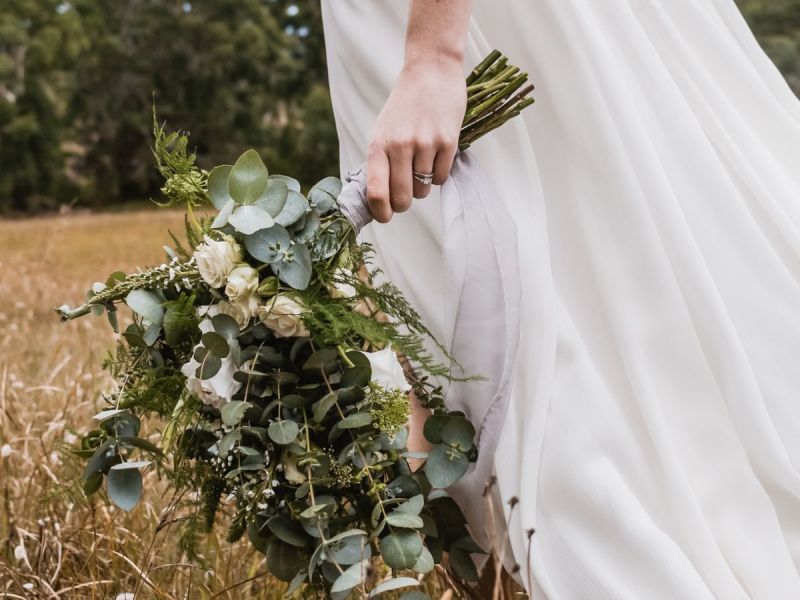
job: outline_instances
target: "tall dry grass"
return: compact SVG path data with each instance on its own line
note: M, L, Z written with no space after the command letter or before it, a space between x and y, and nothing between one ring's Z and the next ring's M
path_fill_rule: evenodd
M178 553L171 527L157 529L169 502L154 475L146 475L144 500L132 513L121 512L100 496L87 501L77 489L82 467L59 449L75 441L74 429L85 430L101 406L100 394L110 383L99 366L106 352L114 346L114 335L103 318L89 317L70 323L59 322L52 308L63 303L78 304L92 282L116 270L129 271L163 261L162 244L169 243L168 229L182 230L182 213L170 211L146 211L122 214L75 215L0 222L0 598L105 598L211 599L280 598L284 585L264 574L264 558L244 542L231 545L224 542L225 526L204 539L202 564L187 563ZM434 598L452 598L461 596L441 570L438 577L428 578L426 589Z

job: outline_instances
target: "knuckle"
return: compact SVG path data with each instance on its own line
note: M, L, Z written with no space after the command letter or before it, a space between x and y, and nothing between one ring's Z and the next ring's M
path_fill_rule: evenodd
M401 195L393 197L391 202L392 208L395 212L405 212L411 205L412 200L410 196Z
M394 152L404 151L411 148L413 144L413 140L409 137L401 136L399 137L395 137L388 140L386 146L389 151Z

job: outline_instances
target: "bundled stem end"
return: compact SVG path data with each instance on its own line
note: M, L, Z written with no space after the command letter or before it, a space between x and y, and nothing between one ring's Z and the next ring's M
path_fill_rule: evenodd
M508 59L497 50L493 50L467 77L467 108L461 130L459 142L459 150L465 150L478 139L521 113L523 109L534 103L532 93L535 87L528 82L528 75L517 67L508 64Z

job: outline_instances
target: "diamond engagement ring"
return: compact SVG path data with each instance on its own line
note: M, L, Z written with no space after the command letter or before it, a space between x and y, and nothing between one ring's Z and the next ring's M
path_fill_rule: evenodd
M413 176L416 180L425 185L429 185L432 184L433 178L434 173L420 173L413 170Z

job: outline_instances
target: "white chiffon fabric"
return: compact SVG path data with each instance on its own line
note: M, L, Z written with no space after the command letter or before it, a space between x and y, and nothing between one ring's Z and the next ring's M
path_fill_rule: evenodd
M800 159L800 103L758 45L731 0L475 0L465 67L470 67L496 46L532 75L537 103L520 118L475 144L471 152L496 189L493 201L514 219L520 278L519 345L510 372L508 406L493 459L501 510L505 512L513 555L508 555L533 597L553 600L612 599L800 599ZM323 9L330 79L344 171L363 162L372 125L402 64L407 0L326 0ZM452 210L436 192L387 224L370 224L361 235L376 247L379 267L405 292L440 339L451 340L458 317L447 250L453 239ZM484 528L485 500L478 494L455 494L476 532ZM500 353L495 341L478 330L471 344Z

